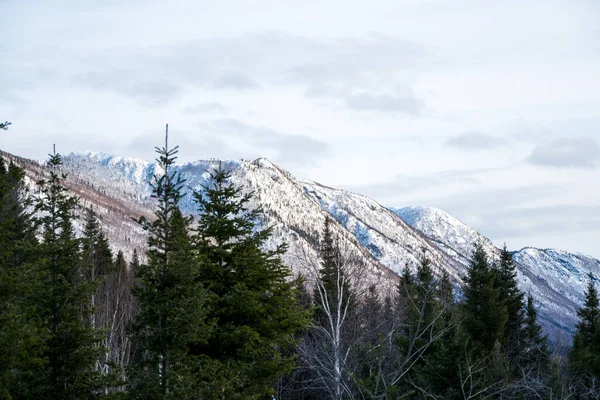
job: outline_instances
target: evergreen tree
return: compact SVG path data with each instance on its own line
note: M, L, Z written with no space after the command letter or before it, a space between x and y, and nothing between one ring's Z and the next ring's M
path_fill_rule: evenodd
M140 266L140 264L139 256L137 250L138 249L134 249L131 261L129 265L129 269L134 275L134 277L139 270Z
M27 209L31 206L31 199L23 181L24 175L23 170L12 163L7 164L0 156L0 399L15 399L33 397L30 388L30 378L36 369L43 367L44 332L41 321L36 311L34 294L39 291L39 283L42 277L36 262L38 257L38 244L35 234L35 223Z
M583 307L578 310L579 323L576 326L576 332L573 339L573 346L569 356L570 367L576 372L580 374L588 374L600 378L600 343L600 313L598 293L594 283L595 279L594 275L590 271L588 286L585 295L585 301Z
M445 270L442 271L442 276L440 281L439 290L440 291L439 296L443 306L447 308L453 308L454 302L454 294L452 284L450 280L450 274Z
M502 298L500 290L497 284L498 274L489 264L488 258L482 245L477 242L473 252L471 262L468 268L468 275L464 279L463 291L464 295L464 301L462 305L463 319L463 327L473 343L483 354L490 354L495 347L497 342L503 344L504 332L507 321L507 310Z
M426 366L418 383L426 392L444 399L458 399L462 397L460 370L464 370L465 365L464 361L468 353L466 346L467 340L460 323L460 315L453 300L453 290L448 273L444 270L439 286L439 299L443 312L438 323L438 329L442 334L429 352Z
M113 268L113 255L99 222L95 214L91 209L87 209L86 214L82 240L81 239L82 257L82 271L84 279L97 285L97 290L91 294L89 304L89 322L91 327L95 329L104 329L108 327L99 324L99 318L104 313L103 309L105 305L102 301L98 302L98 297L107 289L104 280ZM101 368L100 363L97 368Z
M346 275L344 267L344 261L341 252L337 243L333 236L331 229L331 218L326 216L320 248L321 267L319 273L318 281L315 287L313 298L314 298L316 307L314 319L320 324L327 324L331 323L332 312L338 307L342 310L353 312L356 307L356 293L351 289L350 281ZM351 313L343 312L348 315Z
M525 322L522 341L523 344L520 361L520 365L524 367L533 366L538 366L543 372L549 369L549 357L547 345L547 338L543 334L542 326L537 322L537 312L534 305L534 299L530 294L527 299L527 304Z
M414 396L418 396L418 388L431 388L432 380L432 373L439 373L439 361L435 355L444 349L442 342L449 331L449 308L443 303L441 283L434 277L430 259L423 252L414 278L405 270L401 279L405 289L399 294L409 296L405 302L408 309L403 331L398 337L398 343L401 358L406 360L404 368L408 373L399 384L399 392L405 394L413 392ZM451 292L445 292L445 296L452 296Z
M261 229L257 226L261 216L262 210L249 208L252 194L242 194L242 189L229 183L231 173L220 167L211 173L210 184L203 187L203 192L195 192L194 196L199 208L199 218L195 239L198 252L206 258L198 277L209 291L213 299L209 319L216 321L216 326L206 343L199 343L191 349L191 353L200 356L203 363L214 368L214 374L205 381L205 398L218 399L252 399L272 393L280 377L290 372L294 367L294 359L289 350L297 344L296 334L307 325L308 313L300 303L295 282L290 280L290 271L280 260L286 246L279 246L274 250L263 250L264 246L273 234L271 228Z
M504 345L503 348L510 360L514 362L518 359L525 339L523 336L524 312L524 293L518 288L516 268L513 261L512 255L507 249L506 245L503 246L498 267L498 276L497 283L500 293L500 298L506 307L507 319L505 330L502 341Z
M179 208L184 182L180 175L170 170L176 159L177 147L169 150L167 141L162 149L156 149L159 156L157 163L163 174L153 176L153 195L158 201L154 222L149 222L142 218L139 223L149 232L147 257L149 262L136 269L137 284L133 290L139 310L132 327L132 335L136 353L129 372L129 393L131 398L146 399L180 399L199 398L202 391L202 377L199 358L189 352L191 345L205 343L212 327L207 321L206 294L202 284L197 280L202 260L193 251L189 234L191 219L183 216Z
M48 161L49 179L38 181L41 193L36 203L36 210L40 216L42 242L41 247L44 277L38 300L38 313L45 320L48 334L45 344L44 355L47 361L44 370L40 372L30 384L38 390L37 398L67 399L80 398L94 398L103 387L103 378L93 367L99 357L99 332L88 324L89 300L96 287L88 281L81 278L81 256L80 241L74 237L73 215L78 199L68 194L64 182L66 175L60 172L62 161L59 154L53 154Z

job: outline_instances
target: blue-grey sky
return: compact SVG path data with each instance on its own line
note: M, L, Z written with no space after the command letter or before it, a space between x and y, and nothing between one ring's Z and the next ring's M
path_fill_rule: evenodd
M92 150L150 159L168 121L173 139L182 145L181 161L205 158L270 158L297 176L365 194L388 206L427 205L444 209L501 245L504 241L514 249L529 245L578 251L600 257L600 5L596 0L515 0L495 1L433 0L171 1L0 0L0 119L12 121L11 129L0 133L0 148L27 157L43 159L56 141L59 151Z

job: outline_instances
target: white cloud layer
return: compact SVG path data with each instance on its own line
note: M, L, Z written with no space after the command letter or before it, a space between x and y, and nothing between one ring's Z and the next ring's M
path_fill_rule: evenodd
M237 158L268 157L300 177L349 188L371 196L383 204L398 207L422 203L442 208L512 248L528 245L559 247L599 255L600 224L595 224L600 195L600 149L600 78L600 39L597 26L600 5L590 1L548 0L485 2L398 0L303 2L292 1L160 2L145 0L119 1L61 0L53 1L0 1L0 33L0 119L14 122L9 131L0 133L0 148L28 157L44 158L55 142L61 152L86 149L149 158L168 121L173 139L181 145L181 161L212 157Z

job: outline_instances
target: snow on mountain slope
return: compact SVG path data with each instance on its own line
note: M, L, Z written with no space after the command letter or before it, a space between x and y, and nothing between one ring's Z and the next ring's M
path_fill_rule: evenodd
M587 281L587 274L591 271L600 271L600 261L581 255L555 250L544 250L525 248L512 254L517 268L519 286L526 293L533 295L538 306L540 319L548 330L558 334L562 331L572 332L576 321L576 310L583 302L583 295ZM467 265L472 249L472 244L478 241L482 243L491 260L498 260L500 250L491 241L453 217L440 210L431 207L413 206L392 210L408 224L422 233L450 256Z
M525 248L514 253L513 257L523 275L531 276L531 284L529 288L537 299L539 295L543 307L547 308L549 312L556 311L554 323L561 325L572 331L577 319L576 311L584 302L584 294L588 281L588 273L593 272L597 282L600 271L600 260L580 254L574 254L559 250L547 249ZM539 288L550 287L553 293L539 293L536 297L535 292L540 292ZM545 302L541 295L549 295Z
M315 270L307 270L307 259L314 265L319 238L326 216L331 215L336 221L332 227L344 247L355 253L367 272L367 284L376 283L387 289L397 280L397 273L407 264L414 269L423 250L439 270L446 270L458 286L465 273L473 243L480 240L493 261L497 259L499 251L490 240L451 216L438 209L416 206L397 209L387 209L368 197L329 187L310 181L298 180L266 159L251 161L199 161L174 166L187 181L186 191L199 190L211 181L208 171L214 169L220 164L232 173L231 182L245 187L244 192L254 192L252 207L262 207L264 211L262 226L272 226L274 235L267 246L271 248L284 242L290 244L284 260L296 272L311 276ZM130 253L136 248L141 252L145 246L146 234L132 219L143 215L151 218L155 201L151 196L150 178L158 172L155 163L132 158L120 157L102 153L80 152L64 156L64 170L69 173L67 182L71 190L82 199L82 207L91 207L98 213L113 245ZM534 296L538 304L540 317L546 328L558 332L572 332L576 318L576 309L581 304L588 271L600 271L600 261L587 257L554 250L541 250L527 248L514 253L520 287ZM25 167L27 177L35 189L35 182L47 173L42 164L3 153ZM190 195L182 200L182 211L194 215L197 211Z
M316 246L327 214L312 197L306 195L303 188L292 175L276 166L266 159L258 159L252 162L244 160L236 161L221 161L217 160L199 161L174 166L173 171L179 172L186 181L185 196L181 201L181 207L184 212L193 215L198 213L190 191L203 191L203 187L211 183L209 171L215 170L220 165L231 173L231 182L237 186L244 186L244 193L253 192L252 207L263 207L264 217L260 224L264 227L269 226L273 228L273 237L266 247L273 248L284 242L288 243L289 248L284 258L286 262L295 272L310 275L315 271L306 271L305 258L316 259ZM150 180L157 171L156 164L135 159L113 156L105 153L71 153L64 157L64 165L69 172L71 181L84 182L109 198L126 200L138 214L151 214L154 202L151 196ZM352 252L358 255L367 270L368 282L393 281L397 278L388 268L377 260L351 235L342 227L336 224L333 229ZM133 239L126 239L139 247L143 247L144 235Z
M414 270L423 252L429 257L438 268L446 270L455 282L459 282L462 269L457 262L426 240L418 233L392 212L368 197L338 189L331 188L311 181L303 181L304 190L312 197L347 230L353 234L356 238L374 257L399 274L403 267L408 264Z
M433 207L413 206L401 208L390 208L392 211L408 224L423 234L430 240L452 257L460 261L462 264L467 265L473 249L473 244L478 242L483 244L485 250L491 258L497 258L499 251L491 241L465 224L443 211Z

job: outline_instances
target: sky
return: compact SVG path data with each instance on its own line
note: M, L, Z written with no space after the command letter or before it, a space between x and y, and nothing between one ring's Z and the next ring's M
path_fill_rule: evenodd
M600 3L595 0L471 0L331 0L179 1L0 0L0 120L13 122L8 132L0 132L0 149L28 158L43 159L56 142L59 153L86 150L152 159L154 146L161 143L167 122L172 142L181 145L180 162L214 158L230 159L267 157L301 179L308 179L367 195L388 207L424 205L441 208L499 244L515 249L527 246L564 249L600 257Z

